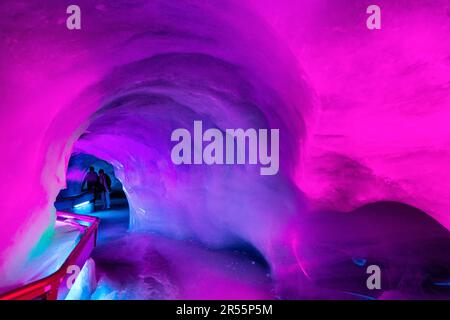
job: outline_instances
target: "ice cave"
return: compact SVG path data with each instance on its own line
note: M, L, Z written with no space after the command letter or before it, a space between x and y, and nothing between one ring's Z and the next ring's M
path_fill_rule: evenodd
M445 0L409 2L378 0L384 16L381 30L367 30L365 19L369 1L353 0L284 1L254 0L201 1L195 0L75 1L82 13L81 30L66 29L67 1L5 1L0 2L1 177L0 226L0 294L55 272L78 240L74 230L59 225L55 202L76 195L88 167L103 168L113 179L112 210L86 210L100 218L97 244L66 298L77 299L381 299L450 298L450 4ZM237 165L177 165L171 159L171 132L182 127L192 132L194 121L201 121L205 130L234 128L279 129L279 171L272 175L260 175L260 167L248 163ZM382 271L382 289L372 291L366 287L368 265L379 265Z

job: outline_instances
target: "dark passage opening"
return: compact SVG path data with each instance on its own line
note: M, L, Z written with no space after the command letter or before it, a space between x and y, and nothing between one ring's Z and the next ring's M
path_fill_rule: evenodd
M73 153L69 161L66 177L67 184L66 188L60 191L55 202L55 206L57 210L96 216L101 219L98 240L100 244L105 239L110 239L124 234L127 230L129 226L129 207L126 195L121 182L115 175L114 167L109 163L92 155L81 153ZM102 197L102 192L105 192L101 185L99 171L103 171L107 178L110 189L108 193L110 200L109 208L107 208L107 202L105 194ZM93 166L97 181L95 188L88 187L88 174L91 167Z

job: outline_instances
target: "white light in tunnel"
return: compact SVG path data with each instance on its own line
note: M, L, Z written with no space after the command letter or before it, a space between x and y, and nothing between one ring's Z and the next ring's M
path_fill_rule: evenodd
M74 208L77 208L82 207L89 204L90 202L91 201L87 201L74 205Z

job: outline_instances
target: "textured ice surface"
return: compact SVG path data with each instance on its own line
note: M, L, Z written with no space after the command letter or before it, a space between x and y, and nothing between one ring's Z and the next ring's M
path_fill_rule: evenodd
M208 249L198 243L186 240L173 240L156 234L127 232L129 212L123 200L113 199L113 210L95 212L94 215L101 218L99 233L98 245L93 254L98 281L93 294L89 294L93 282L92 277L82 277L75 287L75 293L70 297L99 300L124 299L268 299L275 297L273 282L271 278L270 271L263 258L250 251L241 249L217 250Z
M445 286L438 286L450 276L450 259L447 253L450 247L448 231L418 210L402 204L388 202L373 204L345 214L337 212L318 212L303 221L308 228L304 236L305 244L298 246L298 263L309 279L304 283L293 271L299 266L287 264L283 279L278 279L261 256L249 248L209 249L199 243L187 240L173 240L157 234L127 232L128 220L128 209L123 201L115 199L113 203L114 210L96 212L95 215L102 218L98 245L93 254L96 263L98 282L94 292L91 287L92 279L84 277L85 285L78 285L87 289L78 296L84 299L269 299L278 298L399 299L411 298L415 299L450 298ZM366 267L373 263L383 267L382 290L373 291L366 288Z
M24 285L48 276L57 271L65 261L78 242L81 236L80 229L70 225L57 221L54 229L53 234L49 235L49 242L42 248L36 248L27 261L24 268L16 271L12 270L7 274L6 278L2 278L0 285L0 293L16 287Z
M113 294L114 299L270 299L275 297L269 271L241 252L237 251L223 251L209 250L197 244L183 240L172 240L159 236L147 234L131 234L119 240L111 243L108 247L100 248L94 256L100 275L99 285L92 298L99 299L108 299L108 295Z
M72 285L65 299L68 300L90 300L92 294L97 287L96 273L95 263L93 259L88 259L78 275L77 279L75 281Z

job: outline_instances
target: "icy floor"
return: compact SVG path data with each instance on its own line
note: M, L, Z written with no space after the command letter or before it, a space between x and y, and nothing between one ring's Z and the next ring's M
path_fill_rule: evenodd
M79 241L81 235L79 229L73 226L57 221L56 220L54 232L45 250L39 253L36 253L31 256L23 269L17 271L17 275L10 275L11 277L17 279L10 282L11 284L5 287L0 287L0 293L5 292L11 289L19 287L48 276L58 270Z
M375 217L368 212L359 212L353 215L328 214L324 216L315 216L307 230L311 230L304 236L311 241L303 249L304 262L303 266L311 278L311 283L304 284L301 291L294 278L284 279L296 290L293 295L282 296L289 299L448 299L448 251L450 240L440 226L419 214L415 216L407 210L409 220L422 223L404 223L402 228L394 226L396 222L404 221L399 205L395 205L396 218L382 219L384 204L378 204ZM81 277L78 295L72 295L77 299L277 299L274 282L264 261L246 250L212 250L191 241L176 240L149 233L128 233L128 208L125 200L115 199L112 210L94 212L101 220L97 247L92 254L93 261ZM373 263L383 266L383 291L372 292L366 286L366 266ZM364 229L363 224L371 224L374 229ZM329 232L331 228L340 232L335 233ZM349 226L355 229L350 232Z
M114 210L95 212L94 214L102 219L100 226L98 246L91 257L95 260L97 279L97 287L90 299L274 299L273 284L267 267L256 258L251 257L247 252L235 250L210 250L190 241L172 240L157 235L149 234L127 233L128 217L128 209L124 203L116 200L113 203Z
M349 215L325 212L323 217L318 212L305 228L307 242L302 251L303 267L314 281L298 292L302 295L284 296L284 298L359 299L449 299L450 239L446 230L418 212L403 212L408 216L402 216L401 205L395 205L396 216L388 215L390 211L382 210L387 204L377 204L375 215L364 211ZM156 234L128 232L129 214L126 199L113 199L113 210L98 211L90 214L101 218L97 246L67 299L279 299L275 292L275 285L265 261L250 250L212 250L192 241L170 239ZM45 277L58 269L79 240L79 232L75 227L57 222L49 246L42 252L31 257L24 270L18 270L20 280L10 281L14 287ZM385 268L383 279L386 290L375 293L365 287L367 275L366 266L373 263L381 265ZM286 280L296 289L300 288L293 277ZM3 286L0 291L5 291L13 287ZM412 223L402 223L402 227L395 225L407 220ZM364 224L370 224L373 228L365 229ZM384 212L387 219L383 219Z

